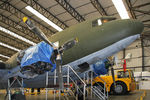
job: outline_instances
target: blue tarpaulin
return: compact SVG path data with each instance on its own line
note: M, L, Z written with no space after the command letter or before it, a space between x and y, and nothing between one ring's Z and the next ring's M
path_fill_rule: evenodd
M105 59L103 60L101 60L92 65L95 73L98 75L102 75L107 74L107 70L105 66L106 66L105 63L106 62L109 60Z
M53 48L51 46L44 42L41 42L36 45L31 47L26 50L24 55L21 61L21 67L27 66L40 61L48 63L50 63L53 67L52 71L56 68L56 64L53 64L50 60L50 58L53 52Z

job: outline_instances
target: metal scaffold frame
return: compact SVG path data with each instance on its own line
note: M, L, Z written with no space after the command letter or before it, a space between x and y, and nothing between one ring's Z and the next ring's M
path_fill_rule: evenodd
M83 79L78 75L79 74L75 72L71 66L67 65L68 66L64 66L68 68L67 69L66 75L63 75L63 79L67 78L66 79L66 81L64 81L67 85L67 87L63 89L67 91L63 91L64 95L65 96L66 96L65 93L67 93L67 95L70 91L72 95L73 93L74 95L72 96L74 96L76 100L78 100L78 94L81 94L83 98L83 100L85 100L89 93L92 100L93 96L98 98L100 100L104 100L108 99L108 89L106 87L106 83L100 76L100 78L104 83L104 87L103 87L98 84L96 85L99 87L93 86L94 76L95 73L93 72L86 72L84 75ZM49 75L47 71L46 76L46 100L48 100L48 91L50 88L48 88L49 83L48 79L49 81ZM59 77L55 74L57 74L55 70L54 75L55 76L51 76L54 78L54 85L58 84L57 83L57 79ZM54 100L56 99L56 92L55 94L56 90L56 89L55 88L52 88L54 91ZM59 89L58 88L57 90L59 90L59 100L61 99L61 92L63 92ZM69 86L71 82L74 86L74 88L70 88ZM77 92L74 94L73 90ZM90 88L90 92L89 90L88 88Z
M69 87L70 83L71 82L76 85L75 86L78 92L79 90L83 96L83 100L85 100L86 96L86 84L79 76L71 67L72 66L67 65L67 75L63 75L63 78L67 78L66 84L67 82L67 86L66 90L69 91L70 91ZM83 91L82 91L75 81L71 78L70 74L71 72L79 79L77 80L81 80L80 81L83 85ZM48 78L49 80L48 72L46 72L46 100L48 100L48 89L49 91L48 86ZM54 85L56 85L56 81L58 77L56 74L56 70L54 73ZM58 88L59 92L59 100L61 100L61 90L59 89ZM54 88L54 100L56 99L56 94L55 91L56 91Z
M8 91L7 95L8 93L8 100L11 100L11 88L13 88L13 83L14 85L17 80L17 83L21 86L20 89L22 93L22 95L24 95L24 91L23 82L23 78L17 77L12 77L15 79L12 81L10 80L11 78L8 79L8 88L7 93Z

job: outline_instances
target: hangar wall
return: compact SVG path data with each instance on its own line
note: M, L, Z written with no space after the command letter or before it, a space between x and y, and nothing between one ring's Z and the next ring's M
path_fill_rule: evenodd
M150 71L150 40L148 39L143 39L143 42L141 42L141 39L138 39L126 48L118 53L117 54L118 62L118 66L115 65L114 68L116 70L121 69L123 68L122 63L123 65L123 58L127 56L127 54L131 53L130 54L132 55L130 59L126 60L127 68L129 68L135 71L136 72L141 72L142 70L145 71Z

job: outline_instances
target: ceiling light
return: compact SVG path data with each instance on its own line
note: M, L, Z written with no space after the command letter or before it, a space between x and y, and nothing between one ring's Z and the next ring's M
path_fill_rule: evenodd
M115 6L115 7L117 10L122 20L123 19L129 19L129 16L124 4L123 5L123 1L121 0L112 0L112 1Z
M54 28L59 31L60 31L64 30L58 26L47 18L34 9L30 6L25 7L26 9L41 19Z
M9 57L10 59L10 57L0 54L0 56L8 59Z
M37 44L23 37L16 34L15 33L8 30L0 26L0 31L2 31L10 35L23 41L32 45L36 45Z
M1 45L8 48L16 51L20 51L20 50L14 47L8 45L0 42L0 46Z

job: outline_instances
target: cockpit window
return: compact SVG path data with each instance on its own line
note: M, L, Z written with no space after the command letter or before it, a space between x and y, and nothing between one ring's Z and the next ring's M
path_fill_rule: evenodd
M118 78L129 78L129 72L128 71L124 72L125 71L119 71L117 74Z
M94 27L99 26L102 24L101 19L96 19L98 20L94 20L92 23L93 28Z
M117 19L114 17L102 17L102 18L94 20L92 23L92 27L100 26L104 23L108 23L107 22Z

